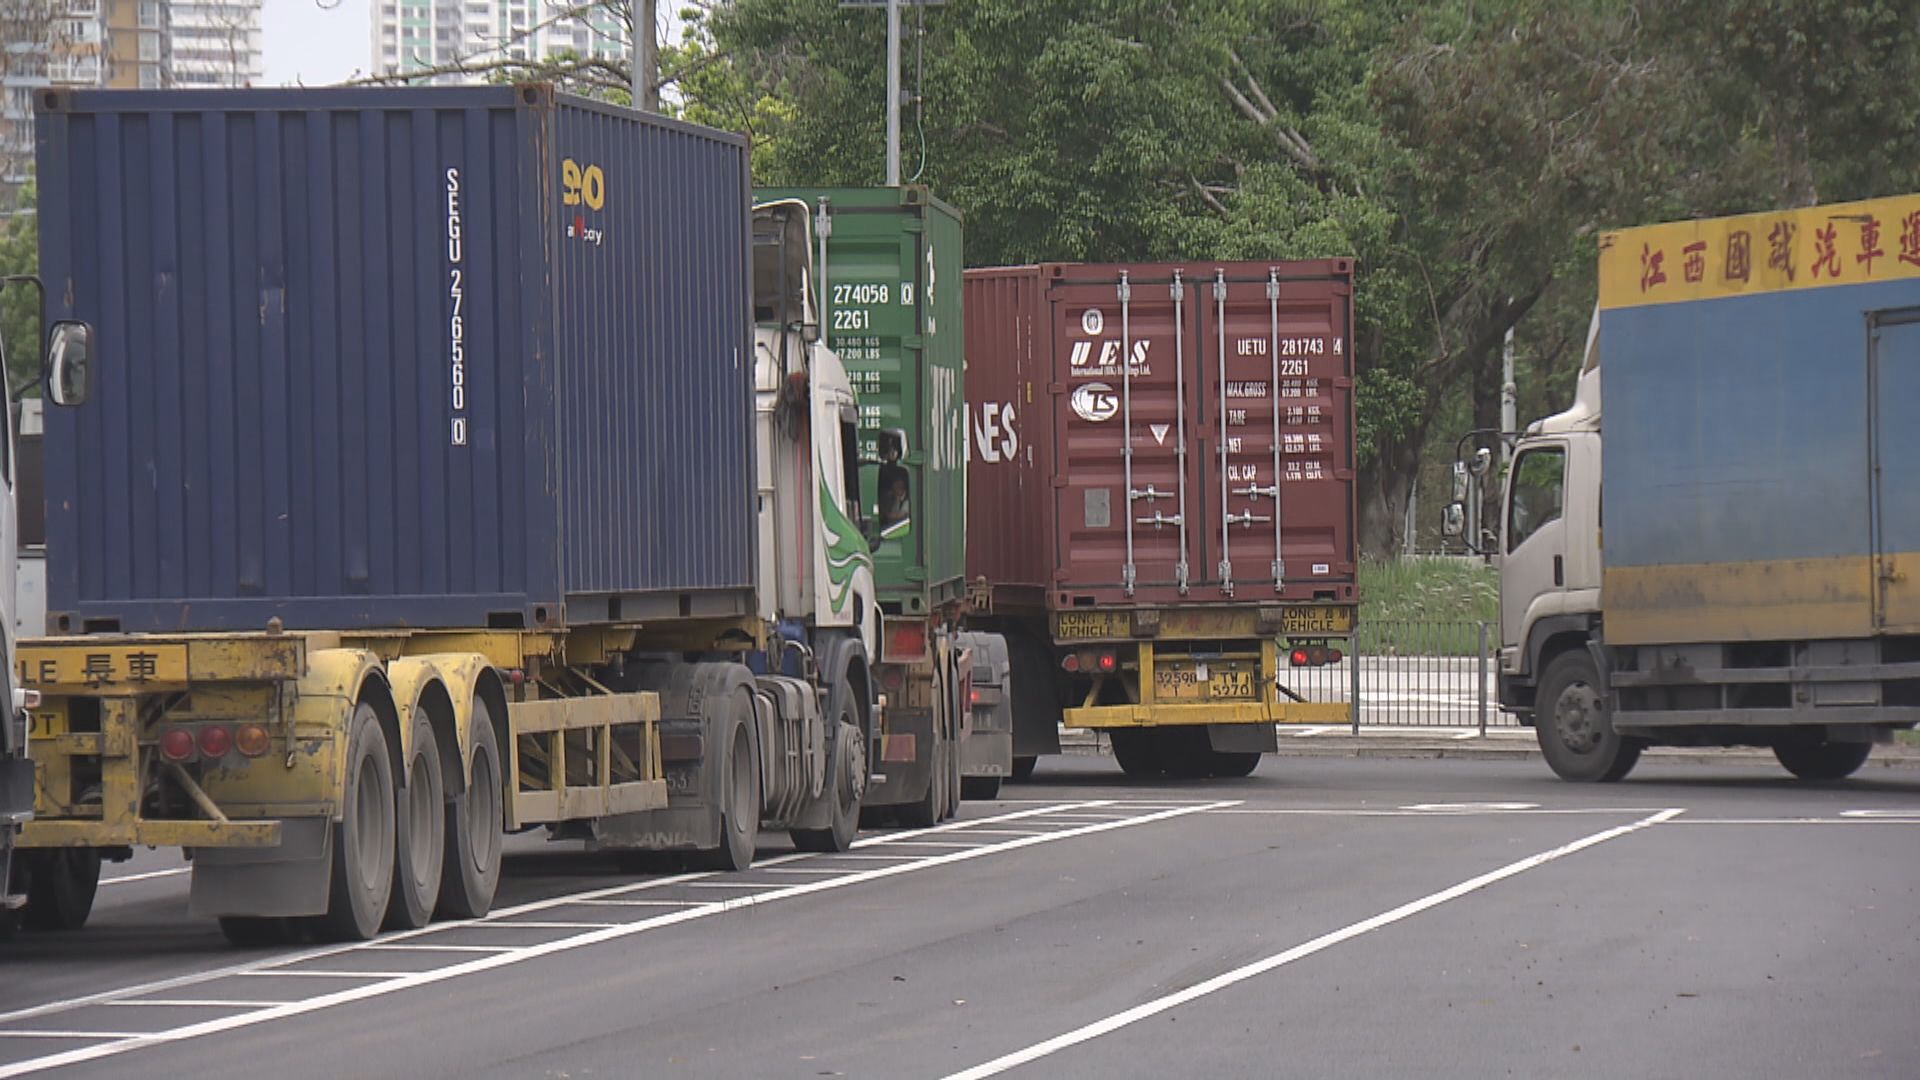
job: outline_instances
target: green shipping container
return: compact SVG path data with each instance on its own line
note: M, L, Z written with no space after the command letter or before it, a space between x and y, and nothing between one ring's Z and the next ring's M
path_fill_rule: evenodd
M967 432L964 395L961 287L963 262L961 215L918 185L895 188L757 188L756 200L792 198L827 208L831 229L827 244L826 339L845 364L860 402L861 491L883 610L891 614L924 614L964 595Z

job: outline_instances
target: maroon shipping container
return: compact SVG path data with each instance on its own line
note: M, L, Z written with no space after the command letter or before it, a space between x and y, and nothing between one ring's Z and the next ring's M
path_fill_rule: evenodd
M1298 262L1031 266L967 270L965 277L965 331L969 409L968 578L992 585L996 609L1238 601L1353 601L1356 568L1351 259Z

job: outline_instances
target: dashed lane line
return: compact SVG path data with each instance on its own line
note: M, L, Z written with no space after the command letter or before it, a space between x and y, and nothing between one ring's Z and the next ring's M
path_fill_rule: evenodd
M111 1041L0 1066L0 1079L99 1059L267 1023L600 944L722 913L755 907L1039 845L1196 814L1233 804L1227 801L1155 812L1124 820L1093 823L1040 836L1024 837L933 855L908 863L880 866L834 878L804 882L752 896L730 898L625 924L420 972L384 974L378 981L307 999L283 1003L255 1011L156 1032L90 1036ZM367 972L330 972L340 977L369 977ZM249 972L253 974L282 974L278 972Z
M1685 811L1677 808L1663 810L1629 824L1608 829L1517 861L1273 955L1055 1037L948 1076L945 1080L983 1080L1093 1039L1307 957L1341 943L1585 849L1671 820Z

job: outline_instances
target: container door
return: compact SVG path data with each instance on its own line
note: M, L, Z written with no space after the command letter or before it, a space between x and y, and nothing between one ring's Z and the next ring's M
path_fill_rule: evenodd
M1201 286L1203 298L1199 363L1205 420L1197 445L1209 514L1200 535L1207 558L1205 595L1215 599L1312 598L1353 579L1351 482L1354 473L1347 427L1352 414L1348 295L1345 284L1323 276L1290 281L1276 268L1260 276L1232 276L1221 270Z
M1920 463L1920 426L1912 419L1920 413L1920 307L1872 313L1869 317L1870 382L1872 401L1872 472L1874 483L1874 571L1877 579L1875 620L1878 630L1895 633L1920 633L1920 483L1916 483L1915 463Z
M1051 388L1055 412L1056 588L1113 590L1104 600L1137 598L1141 589L1185 591L1197 574L1198 542L1194 524L1200 512L1193 438L1196 432L1194 359L1197 293L1191 282L1173 274L1145 278L1119 272L1100 281L1057 283L1049 293L1055 363Z

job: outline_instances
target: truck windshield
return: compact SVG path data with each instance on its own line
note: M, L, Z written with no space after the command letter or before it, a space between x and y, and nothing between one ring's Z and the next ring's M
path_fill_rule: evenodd
M1515 461L1507 528L1507 551L1511 552L1538 530L1562 516L1564 497L1564 449L1557 447L1531 449L1521 454Z

